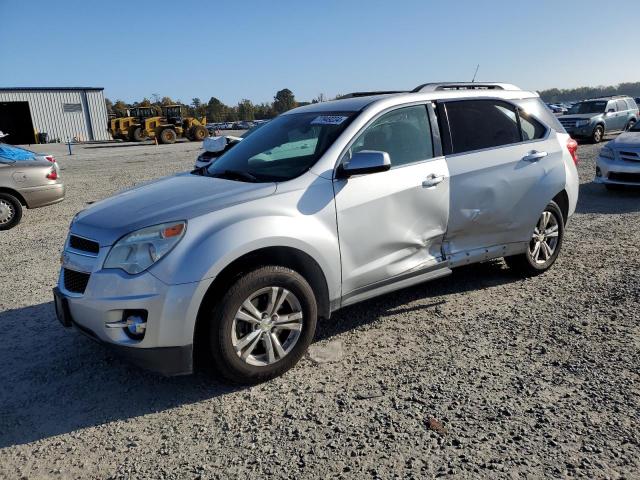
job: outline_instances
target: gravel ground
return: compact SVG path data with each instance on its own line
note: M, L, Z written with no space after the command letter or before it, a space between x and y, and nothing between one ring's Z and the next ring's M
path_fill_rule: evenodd
M0 478L8 478L319 478L542 477L637 478L640 467L640 391L639 386L640 344L640 191L613 193L591 183L597 146L581 145L581 194L577 212L568 227L563 252L552 271L531 280L516 278L500 260L458 270L451 276L344 309L320 326L311 355L283 377L252 388L231 388L203 375L165 379L135 368L77 333L64 330L55 320L50 290L57 280L59 255L72 215L87 204L142 181L189 168L197 155L198 145L186 143L167 146L78 146L73 157L64 156L64 146L48 147L58 155L69 191L66 201L55 206L26 212L22 225L0 236L0 366Z

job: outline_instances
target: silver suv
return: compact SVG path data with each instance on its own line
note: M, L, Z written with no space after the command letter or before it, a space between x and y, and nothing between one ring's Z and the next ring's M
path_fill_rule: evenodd
M617 96L613 97L606 97L582 101L573 105L567 113L559 117L560 122L569 134L576 138L584 138L589 139L594 143L601 142L606 134L630 130L638 120L639 114L638 106L632 97L625 96Z
M530 276L551 268L561 249L565 224L575 209L578 193L576 145L536 94L505 84L424 84L409 92L356 93L343 99L296 108L270 122L203 169L164 178L94 204L74 217L64 249L59 283L53 294L59 321L120 350L143 366L169 375L191 373L195 354L232 382L253 383L282 374L302 357L314 336L318 317L326 320L339 308L399 289L448 275L454 267L504 257L510 267Z

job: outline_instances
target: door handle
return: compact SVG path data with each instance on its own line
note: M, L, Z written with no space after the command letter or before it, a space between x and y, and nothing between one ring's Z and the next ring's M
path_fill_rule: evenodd
M443 175L430 174L422 183L422 187L427 188L433 187L437 185L442 182L445 178Z
M533 150L529 152L524 156L522 158L523 161L535 162L547 156L549 154L546 152Z

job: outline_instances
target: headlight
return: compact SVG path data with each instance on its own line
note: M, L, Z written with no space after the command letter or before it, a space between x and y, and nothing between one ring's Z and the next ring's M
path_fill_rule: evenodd
M186 221L181 221L162 224L137 230L121 238L111 249L104 264L104 268L119 268L130 274L137 274L147 269L165 255L181 240L186 230Z
M610 159L614 159L614 153L612 149L606 146L602 148L599 155L601 156L599 157Z
M590 120L588 119L583 119L581 120L577 120L576 125L578 127L580 127L588 125L590 122Z

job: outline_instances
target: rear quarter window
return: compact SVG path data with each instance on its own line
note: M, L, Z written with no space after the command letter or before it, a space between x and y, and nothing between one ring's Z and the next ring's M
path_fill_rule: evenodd
M544 104L541 99L536 97L537 98L529 98L516 100L512 101L519 106L526 113L535 117L557 132L560 133L566 133L566 131L557 118Z

